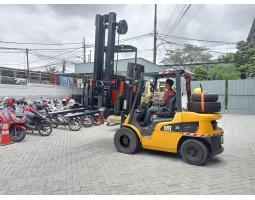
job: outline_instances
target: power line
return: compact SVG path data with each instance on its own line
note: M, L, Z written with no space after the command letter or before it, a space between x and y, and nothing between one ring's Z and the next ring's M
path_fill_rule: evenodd
M164 39L162 39L163 41L167 43L172 44L179 46L186 47L186 45L173 42L168 41ZM208 52L220 54L228 54L224 52L220 52L211 50L205 50Z
M29 50L43 50L41 51L45 50L49 51L50 50L54 51L63 50L79 49L83 48L81 47L77 47L79 48L75 47L77 48L49 48L51 49L47 48L48 49L44 48L29 48ZM0 46L0 49L9 50L24 50L24 51L28 48L23 48L9 47L4 47Z
M65 55L70 53L75 52L80 49L78 49L72 50L64 53L58 54L54 56L51 56L40 54L32 50L27 49L29 50L28 53L39 58L39 60L32 61L28 63L32 64L45 61L54 60L54 59L56 60L60 60L63 58L57 58L60 56ZM25 67L26 63L27 62L22 62L24 63L16 63L0 64L0 65L4 66L4 65L8 66L12 66L15 65L13 66L24 65Z
M45 43L29 42L20 42L10 41L6 41L0 40L0 43L10 44L25 45L41 45L50 46L54 46L69 45L75 45L82 44L82 42L78 42L62 43Z
M173 27L172 33L180 23L190 8L191 6L191 5L190 3L184 12L181 16L179 20L176 24L175 27Z
M179 16L178 14L174 22L170 27L167 32L168 34L170 31L174 26L177 22L177 21L180 17L184 11L184 10L186 6L187 5L184 5L179 13Z
M185 25L189 24L192 19L198 15L204 6L203 4L198 11L192 16L187 20L189 21L185 21L187 22L180 27L183 27ZM178 35L178 33L181 31L179 31L175 34ZM179 28L179 27L178 26L178 28Z
M225 44L234 45L235 43L235 45L238 43L234 42L219 41L213 40L207 40L201 39L191 38L178 36L165 34L160 33L158 34L164 37L170 37L180 39L194 41L205 42L212 43Z
M174 9L170 17L166 26L165 27L164 32L163 30L164 34L166 30L171 21L174 14L178 6L178 4L176 4Z
M74 49L70 51L55 55L56 56L52 56L44 55L42 54L32 50L32 54L40 56L47 57L51 59L52 58L57 58L57 57L65 55L70 53L75 52L81 48L77 48L75 49Z

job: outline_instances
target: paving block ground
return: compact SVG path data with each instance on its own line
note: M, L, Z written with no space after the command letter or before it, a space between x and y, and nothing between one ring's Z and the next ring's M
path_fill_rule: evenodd
M117 152L113 144L113 135L118 126L101 126L89 128L84 128L77 132L72 132L63 128L54 129L53 133L48 137L43 137L36 135L28 135L23 142L13 144L6 146L0 146L0 194L82 194L255 194L255 116L241 115L225 115L220 122L220 126L224 128L225 132L225 151L208 162L207 165L201 167L189 165L185 163L175 154L144 150L133 155L122 154Z

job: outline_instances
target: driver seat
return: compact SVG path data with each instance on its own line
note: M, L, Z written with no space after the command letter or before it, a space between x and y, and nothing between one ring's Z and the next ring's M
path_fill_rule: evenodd
M172 121L173 118L175 114L176 108L176 96L175 94L168 103L168 106L164 108L162 108L162 110L158 113L156 118L153 119L151 123L153 128L154 129L157 124L163 122L168 122Z
M174 114L175 116L176 106L176 95L174 95L170 100L168 103L168 106L162 108L157 115L160 118L173 118Z

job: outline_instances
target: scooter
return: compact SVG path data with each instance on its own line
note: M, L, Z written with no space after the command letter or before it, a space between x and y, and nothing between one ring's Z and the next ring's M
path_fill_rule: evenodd
M28 132L32 132L33 133L34 131L38 131L38 134L42 136L49 136L52 132L53 129L52 128L51 122L47 119L45 115L38 113L40 112L35 111L31 112L29 111L25 111L26 115L25 125L26 125Z
M2 129L3 123L7 123L9 128L9 131L12 142L20 142L26 137L26 133L27 131L25 125L25 116L23 113L19 113L17 112L13 109L9 107L6 107L0 111L0 129Z
M52 132L52 126L50 120L48 119L46 114L38 112L39 111L35 110L30 106L31 107L27 106L23 109L25 109L25 116L26 116L25 120L25 124L29 133L30 132L38 131L38 134L42 136L49 136Z

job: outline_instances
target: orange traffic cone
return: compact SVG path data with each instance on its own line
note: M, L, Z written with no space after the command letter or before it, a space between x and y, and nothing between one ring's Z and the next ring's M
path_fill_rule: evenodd
M6 145L11 144L11 138L9 132L9 128L7 123L3 123L2 125L2 129L0 137L0 145Z

